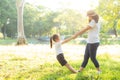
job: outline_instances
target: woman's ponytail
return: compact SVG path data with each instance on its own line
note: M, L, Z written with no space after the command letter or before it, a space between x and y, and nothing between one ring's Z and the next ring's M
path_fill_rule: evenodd
M52 48L52 43L53 45L52 41L52 37L50 37L50 48Z

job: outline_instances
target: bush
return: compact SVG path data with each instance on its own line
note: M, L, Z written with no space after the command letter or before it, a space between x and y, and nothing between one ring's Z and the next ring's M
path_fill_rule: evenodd
M2 33L0 31L0 39L2 39L4 37Z

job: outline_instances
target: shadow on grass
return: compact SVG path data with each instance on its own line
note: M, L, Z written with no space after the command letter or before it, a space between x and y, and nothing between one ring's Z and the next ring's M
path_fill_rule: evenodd
M75 80L102 80L99 74L87 72L88 73L83 72L79 72L76 76Z
M100 76L96 73L96 69L94 72L94 70L90 70L83 72L79 72L75 74L71 73L66 67L62 67L55 64L56 65L51 66L51 70L50 70L46 72L45 71L45 75L41 77L37 78L37 80L101 80ZM75 69L78 68L79 68L79 63L78 65L79 62L75 63L72 63L72 64ZM52 69L53 67L53 71Z
M68 69L67 71L66 67L62 67L58 64L59 65L54 64L52 66L51 64L51 69L47 69L47 70L48 71L44 70L44 74L46 75L43 76L38 78L37 80L70 80L71 78L68 79L69 74L70 75L74 75L76 74L72 74Z

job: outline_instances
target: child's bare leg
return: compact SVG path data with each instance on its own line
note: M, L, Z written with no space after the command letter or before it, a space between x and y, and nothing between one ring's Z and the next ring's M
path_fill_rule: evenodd
M65 65L68 69L74 73L78 73L77 72L72 66L67 63Z

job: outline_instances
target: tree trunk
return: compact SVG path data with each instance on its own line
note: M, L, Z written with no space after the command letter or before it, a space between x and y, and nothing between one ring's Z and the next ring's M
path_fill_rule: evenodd
M114 31L115 37L119 37L118 36L116 28L114 28L113 31Z
M116 29L118 21L116 20L114 21L113 30L116 38L118 35L117 34L117 30Z
M17 45L25 45L26 44L26 40L24 32L23 19L23 15L24 5L25 1L23 0L18 0L16 1L17 13L17 22L18 36Z
M3 39L7 38L6 37L6 25L4 23L1 29L3 34Z

